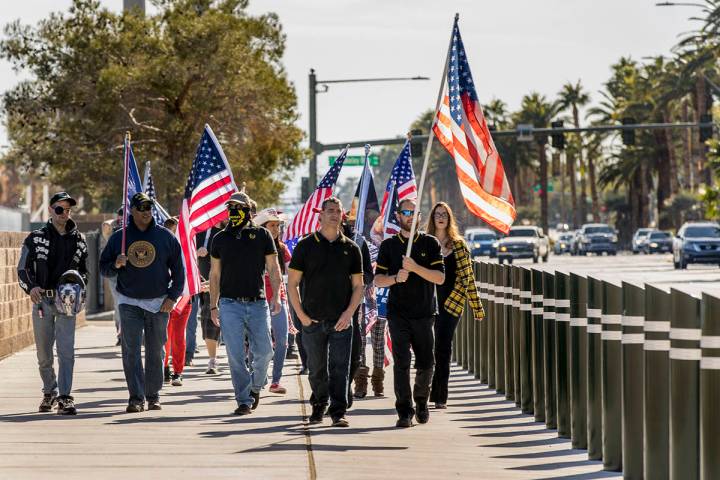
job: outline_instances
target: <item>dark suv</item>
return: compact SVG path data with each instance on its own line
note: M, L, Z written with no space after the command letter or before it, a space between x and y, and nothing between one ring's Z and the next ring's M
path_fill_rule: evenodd
M578 232L575 248L578 255L586 255L590 253L602 254L603 252L609 255L616 255L618 248L618 239L616 231L607 224L593 224L584 224Z
M686 223L681 227L676 236L673 243L673 261L675 269L685 269L689 263L703 263L716 264L720 265L720 225L713 222L698 222L694 223Z

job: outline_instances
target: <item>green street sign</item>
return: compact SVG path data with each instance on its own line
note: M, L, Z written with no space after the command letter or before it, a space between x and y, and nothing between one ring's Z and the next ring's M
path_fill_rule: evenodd
M345 160L343 166L364 166L364 155L348 155ZM374 167L379 165L379 157L375 154L371 154L369 157L369 164ZM336 161L338 157L336 156L329 156L329 165L332 166Z

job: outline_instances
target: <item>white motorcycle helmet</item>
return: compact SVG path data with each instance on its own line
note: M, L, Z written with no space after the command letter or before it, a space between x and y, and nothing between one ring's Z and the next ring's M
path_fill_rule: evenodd
M79 313L85 308L86 296L86 288L84 280L78 271L74 270L69 270L62 274L59 280L55 298L55 304L58 311L62 314L69 316L73 316Z

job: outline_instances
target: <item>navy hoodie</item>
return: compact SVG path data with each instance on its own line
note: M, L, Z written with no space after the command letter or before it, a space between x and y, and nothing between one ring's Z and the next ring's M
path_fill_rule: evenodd
M131 219L126 230L126 255L128 259L126 266L119 269L115 269L115 261L121 250L122 230L114 231L102 252L100 260L100 272L107 277L117 276L117 288L120 293L130 298L149 299L167 296L170 300L176 300L182 293L185 282L185 270L183 265L180 243L168 229L156 225L154 219L145 231L139 230Z

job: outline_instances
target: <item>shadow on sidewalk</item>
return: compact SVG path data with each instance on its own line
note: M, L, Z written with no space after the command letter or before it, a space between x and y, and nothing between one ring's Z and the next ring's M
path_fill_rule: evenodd
M392 451L407 450L409 447L387 446L372 446L338 445L316 444L313 443L311 449L313 451L345 452L356 451ZM308 451L308 446L304 444L276 444L253 448L245 450L241 450L235 453L254 453L280 451Z

